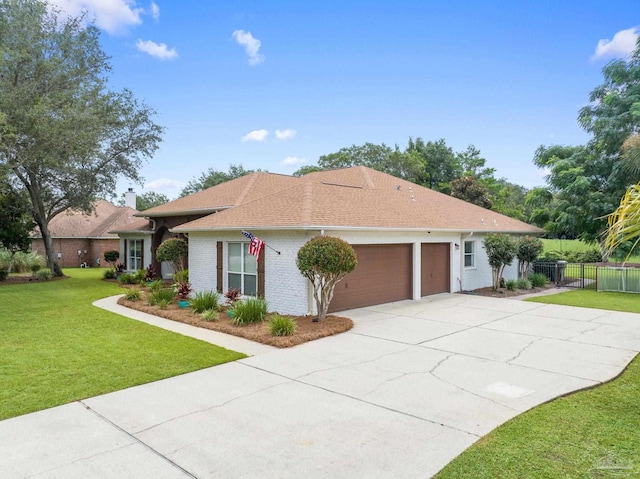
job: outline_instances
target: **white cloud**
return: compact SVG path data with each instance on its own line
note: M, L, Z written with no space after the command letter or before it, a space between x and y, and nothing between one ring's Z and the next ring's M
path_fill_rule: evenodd
M265 58L263 55L259 54L259 50L261 46L261 41L253 37L251 33L240 30L236 30L231 34L238 44L244 47L248 57L248 61L249 65L254 66L263 62Z
M135 0L52 0L52 4L58 8L65 14L75 17L86 11L88 21L95 21L96 26L112 34L124 33L129 28L142 23L141 15L145 12L143 8L137 6Z
M169 49L166 44L162 43L158 44L154 42L149 40L145 41L138 39L136 43L136 46L139 51L146 53L152 56L161 60L172 60L177 58L178 54L175 48Z
M306 159L300 158L293 156L287 156L285 159L280 162L281 165L288 166L297 166L306 163Z
M635 49L636 43L639 33L638 27L625 30L621 30L614 35L613 39L601 39L598 43L595 52L591 58L593 60L602 59L600 58L626 57Z
M144 189L148 191L151 190L160 192L165 191L174 191L180 189L182 189L186 184L180 181L162 178L144 184Z
M151 15L154 20L158 21L160 16L160 9L158 5L154 2L152 0L150 7Z
M241 138L243 142L252 141L264 141L268 135L269 134L268 130L264 129L259 129L261 130L255 130L250 132Z
M281 130L277 129L275 132L277 139L282 140L287 140L291 139L295 137L297 133L297 131L293 129L287 129Z

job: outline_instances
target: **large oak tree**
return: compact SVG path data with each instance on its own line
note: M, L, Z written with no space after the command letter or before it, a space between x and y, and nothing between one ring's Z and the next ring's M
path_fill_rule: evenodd
M111 68L108 60L99 43L99 32L94 25L85 26L83 17L64 17L43 0L3 0L0 4L0 111L3 115L0 124L0 167L8 168L10 178L28 192L33 219L41 231L49 266L55 275L62 275L54 250L48 226L51 219L67 209L91 210L97 196L113 196L118 176L122 175L136 182L140 181L139 171L145 158L150 158L158 147L163 129L152 121L155 111L135 98L130 90L113 91L108 88L107 76Z

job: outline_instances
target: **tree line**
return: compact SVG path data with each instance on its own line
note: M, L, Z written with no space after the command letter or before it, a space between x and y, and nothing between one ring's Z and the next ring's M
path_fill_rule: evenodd
M64 17L44 0L5 0L0 3L0 181L1 244L13 251L25 247L27 234L34 225L41 231L51 272L61 275L48 226L51 219L70 208L90 212L97 197L110 197L120 176L139 183L142 162L154 156L165 130L154 121L155 111L127 90L114 91L108 87L109 61L99 43L99 30L93 25L86 26L84 16ZM370 143L349 146L320 157L315 165L303 167L294 174L301 175L315 170L364 165L544 228L551 237L565 236L599 243L604 251L627 247L637 236L639 193L628 188L640 182L640 40L628 59L613 60L603 70L604 81L589 96L590 103L579 111L578 122L592 137L586 145L543 145L535 152L533 163L548 172L545 185L530 191L496 175L473 144L461 152L454 152L444 139L427 141L410 137L405 148ZM252 172L232 164L227 172L211 168L189 182L181 192L181 197ZM166 196L151 192L141 196L140 209L147 209L167 200ZM605 240L608 222L619 227L618 240Z

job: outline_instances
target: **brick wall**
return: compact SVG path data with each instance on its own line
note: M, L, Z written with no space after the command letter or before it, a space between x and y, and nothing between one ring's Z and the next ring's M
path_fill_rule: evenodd
M92 267L98 266L95 261L96 258L100 258L100 266L104 267L108 266L104 260L103 256L105 251L113 249L119 250L119 241L117 238L113 239L97 239L75 238L53 238L53 245L55 253L62 253L59 263L62 268L78 267L85 262ZM44 256L45 252L44 244L42 239L33 239L31 247L32 251L38 251L38 253Z
M253 234L264 240L270 247L281 252L281 256L269 248L265 248L265 295L271 310L289 314L314 314L315 304L309 283L299 272L295 263L297 252L306 241L320 232L262 232L258 230L252 230ZM476 242L476 267L468 269L461 268L464 250L463 240L460 234L413 232L327 231L327 234L340 237L352 244L377 244L414 243L414 263L420 265L419 244L431 242L451 244L451 292L460 291L460 278L464 289L474 289L491 285L491 270L481 243L482 235L473 235L472 240ZM195 291L217 290L216 242L221 240L224 244L223 255L223 280L222 291L227 291L227 245L229 241L238 242L247 241L237 232L203 233L192 232L189 236L190 278ZM504 277L508 279L517 277L517 265L506 268ZM414 298L420 298L419 276L414 272ZM419 266L413 271L419 271ZM455 244L460 245L457 250Z
M272 249L264 247L263 253L265 261L265 297L269 306L269 310L276 311L286 314L306 315L309 311L307 291L307 280L300 274L295 263L295 258L298 250L309 238L303 233L271 233L252 230L253 234L265 241L270 247L281 252L280 256ZM214 236L207 233L194 233L189 234L189 278L196 292L211 290L217 290L217 241L223 241L223 279L222 292L228 291L227 262L227 243L232 242L245 242L249 241L238 232L219 232Z

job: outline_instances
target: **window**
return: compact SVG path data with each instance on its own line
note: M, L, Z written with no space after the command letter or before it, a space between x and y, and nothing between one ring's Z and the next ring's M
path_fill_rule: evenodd
M128 250L127 254L128 260L128 270L139 270L143 269L142 261L143 241L139 239L135 240L131 239L132 240L128 240Z
M254 256L249 254L249 243L228 243L228 288L238 288L244 295L253 296L257 296L257 262Z
M475 241L464 241L464 264L465 268L471 268L475 267Z

